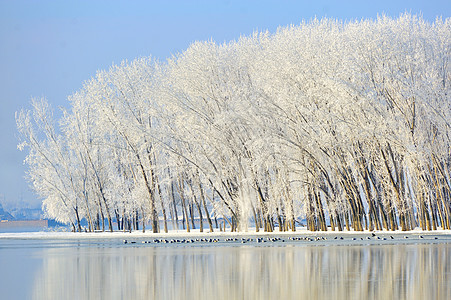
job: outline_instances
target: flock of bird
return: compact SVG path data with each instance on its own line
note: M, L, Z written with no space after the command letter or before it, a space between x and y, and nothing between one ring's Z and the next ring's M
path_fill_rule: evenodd
M201 243L208 244L221 242L225 242L242 243L242 244L255 242L258 243L283 243L286 241L280 237L266 237L246 238L242 238L230 237L222 240L218 238L199 238L191 239L187 238L175 239L170 239L158 238L151 240L147 240L140 242L143 244L180 244ZM305 241L309 242L318 241L325 241L329 239L324 236L307 236L305 237L288 237L287 239L290 241ZM350 238L354 241L359 240L385 240L389 239L394 240L395 238L392 234L387 237L378 236L374 233L372 233L371 236L361 237L360 238L354 237ZM136 244L136 241L123 240L123 244ZM345 237L341 236L335 236L332 240L345 240ZM420 235L417 237L420 239L424 239L424 236ZM404 239L408 239L410 236L404 236ZM439 237L434 237L435 241Z

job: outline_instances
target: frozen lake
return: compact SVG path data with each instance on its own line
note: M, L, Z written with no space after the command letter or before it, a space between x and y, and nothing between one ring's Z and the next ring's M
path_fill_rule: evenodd
M0 299L229 299L444 299L448 299L451 294L451 240L449 235L443 235L436 241L431 235L421 239L415 234L406 239L396 235L393 240L360 240L361 235L348 234L341 240L334 240L330 234L327 241L293 240L287 236L278 236L283 240L257 243L256 236L245 236L252 239L243 244L239 235L236 241L226 241L224 236L217 236L218 243L199 241L189 244L178 242L187 237L167 238L168 243L155 243L153 237L131 236L125 245L122 237L104 238L104 236L85 238L0 237ZM190 235L189 239L199 238Z

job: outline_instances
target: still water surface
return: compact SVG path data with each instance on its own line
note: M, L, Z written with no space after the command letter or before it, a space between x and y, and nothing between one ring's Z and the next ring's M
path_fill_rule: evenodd
M451 299L451 243L368 245L307 245L259 246L255 245L231 246L222 244L213 246L174 245L158 246L137 243L124 245L121 240L40 240L0 239L0 299L215 299L398 299Z

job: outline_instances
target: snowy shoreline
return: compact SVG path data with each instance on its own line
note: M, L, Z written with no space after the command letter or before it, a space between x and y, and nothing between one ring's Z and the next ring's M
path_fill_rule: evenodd
M256 231L252 227L246 232L225 232L217 231L213 232L194 230L187 232L184 230L172 230L167 233L153 233L149 231L144 232L140 231L125 232L121 231L107 232L93 232L89 233L83 232L50 232L46 231L32 232L22 232L0 233L0 239L119 239L142 238L178 238L182 237L191 238L223 238L237 237L241 238L252 237L326 237L339 236L348 237L368 237L374 234L377 236L392 236L400 238L424 236L443 236L451 242L451 230L444 230L426 231L419 228L409 231L339 231L309 231L304 228L297 228L296 232L291 231L281 232L277 231L271 232Z

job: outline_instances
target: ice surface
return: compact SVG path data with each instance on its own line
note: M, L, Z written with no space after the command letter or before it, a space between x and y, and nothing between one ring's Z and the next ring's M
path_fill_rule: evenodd
M199 230L193 230L189 233L183 230L172 230L167 233L153 233L149 230L144 233L140 231L126 232L119 231L111 232L94 232L90 233L66 232L22 232L0 233L0 239L22 239L55 241L60 240L84 240L88 241L103 240L111 240L116 244L120 242L126 244L125 240L135 244L152 244L156 246L169 246L173 244L184 244L184 246L197 245L221 246L228 245L255 245L264 246L275 245L279 246L284 245L338 245L360 244L367 245L375 244L418 243L451 243L451 230L424 231L420 229L406 232L400 231L364 231L360 232L352 231L339 231L315 232L307 231L306 228L297 228L297 232L256 232L252 228L247 232L199 232ZM212 239L214 241L201 241Z

